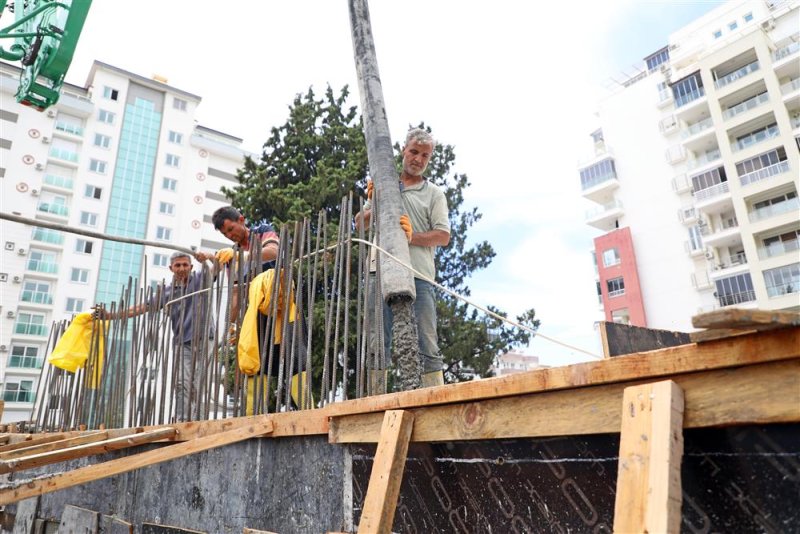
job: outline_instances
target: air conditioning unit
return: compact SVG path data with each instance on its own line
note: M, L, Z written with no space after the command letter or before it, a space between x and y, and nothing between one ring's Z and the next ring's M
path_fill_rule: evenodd
M42 143L45 144L49 144L50 142L50 138L46 136L43 136L42 139Z
M14 318L16 314L15 311L8 311L6 314L7 317L10 318Z
M27 250L24 248L19 248L17 251L18 255L23 256L27 254Z
M47 115L49 118L53 118L56 116L56 112L53 110L51 109L47 111Z
M14 282L12 283L17 283L17 284L22 282L22 277L20 276L14 276L12 280Z
M715 259L714 258L714 254L713 251L709 250L707 250L705 254L706 259L711 260Z
M0 352L7 352L8 350L7 346L5 345L0 345Z
M35 169L40 171L44 169L44 165L40 163L36 163L38 164L35 164Z
M35 189L31 189L31 195L34 196L39 196L39 190Z
M775 23L774 19L769 19L762 22L761 26L764 31L770 31L774 29L775 27Z

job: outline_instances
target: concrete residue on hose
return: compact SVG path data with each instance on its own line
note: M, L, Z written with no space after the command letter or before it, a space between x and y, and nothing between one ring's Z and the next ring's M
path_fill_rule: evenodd
M398 376L396 391L404 391L418 389L421 384L422 369L419 352L417 328L413 312L413 300L409 297L395 297L389 301L393 316L392 335L393 359L396 365Z

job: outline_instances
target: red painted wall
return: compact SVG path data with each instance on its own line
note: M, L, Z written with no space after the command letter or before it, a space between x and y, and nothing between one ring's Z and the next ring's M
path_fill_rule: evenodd
M612 322L612 311L627 308L630 318L630 324L637 326L646 327L647 325L637 268L634 247L630 231L628 227L618 229L594 239L595 250L606 320ZM609 298L607 281L621 276L624 280L625 294ZM620 259L620 263L608 267L604 267L603 256L603 251L616 247Z

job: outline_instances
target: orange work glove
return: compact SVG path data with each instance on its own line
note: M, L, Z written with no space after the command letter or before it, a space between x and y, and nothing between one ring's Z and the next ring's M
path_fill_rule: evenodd
M234 252L232 248L224 248L216 251L216 258L219 260L220 264L226 264L231 261L234 256Z
M406 215L400 215L400 225L406 235L408 242L410 243L412 239L413 235L413 230L412 225L408 216Z
M367 183L367 191L366 189L367 195L367 199L370 200L372 199L374 191L374 184L373 180L369 180Z

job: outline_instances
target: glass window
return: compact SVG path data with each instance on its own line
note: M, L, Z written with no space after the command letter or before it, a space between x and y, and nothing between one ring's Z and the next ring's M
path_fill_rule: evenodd
M33 403L35 397L35 393L33 390L33 381L29 380L24 380L19 382L13 382L9 381L5 385L3 393L3 400L7 402Z
M171 143L178 144L182 144L182 134L174 131L169 131L168 138L169 142Z
M169 265L169 257L164 254L160 254L156 253L153 257L153 266L166 267Z
M614 297L619 296L624 294L625 290L624 285L624 281L623 277L618 277L613 279L607 280L607 288L609 297Z
M71 298L67 298L65 311L69 313L79 313L83 311L85 302L83 299L78 299L69 297Z
M88 198L101 199L102 192L102 188L91 185L86 185L85 190L84 196Z
M156 239L160 240L169 241L171 238L171 229L161 226L156 226Z
M94 145L100 147L105 148L109 148L111 140L110 136L105 135L96 133L94 137Z
M649 71L656 69L660 65L668 61L669 59L669 51L668 47L665 47L660 50L654 54L645 58L646 63Z
M729 30L732 31L736 30L738 27L738 23L735 21L731 22L728 25Z
M119 93L118 90L112 88L107 86L105 86L103 90L103 98L104 98L116 101L118 98Z
M797 263L763 271L764 277L768 295L774 297L800 292L800 263Z
M73 268L72 267L71 272L70 281L78 283L88 283L89 272L87 269Z
M82 239L77 239L76 241L75 252L86 254L91 254L93 247L93 243L94 242Z
M715 281L715 286L716 290L715 295L717 298L720 306L729 306L746 302L750 302L755 300L755 294L750 273L742 274Z
M720 38L722 35L722 34L721 30L715 30L712 35L713 35L713 38L716 39Z
M166 166L179 167L180 161L180 157L176 155L172 154L166 154L165 161Z
M80 217L80 224L87 226L96 227L97 223L98 214L90 212L81 212Z
M52 297L50 293L50 284L43 282L32 280L26 280L23 285L23 289L21 295L21 301L39 304L52 304Z
M603 251L603 263L605 267L608 267L619 264L621 261L617 248L611 248Z
M104 161L94 159L90 159L90 170L97 173L101 174L105 174L107 167L107 163Z
M43 362L38 358L39 348L40 347L27 345L12 345L10 359L9 357L8 367L20 368L37 369L41 368Z
M752 12L747 12L743 17L743 19L745 23L749 22L753 20L753 17Z
M113 124L115 119L115 114L112 112L106 110L100 109L98 113L98 121L109 124Z
M726 173L724 167L719 167L691 177L693 191L694 193L714 186L727 181Z
M18 313L18 319L15 328L15 334L28 335L43 336L47 335L47 329L45 325L45 316L41 314L22 312Z
M162 180L162 188L166 190L173 191L175 191L177 187L177 180L175 179L164 177Z
M182 111L186 111L187 107L187 101L184 100L177 97L173 99L173 108Z
M160 202L159 205L159 213L165 214L168 215L173 215L174 213L175 205L171 203L164 202Z

